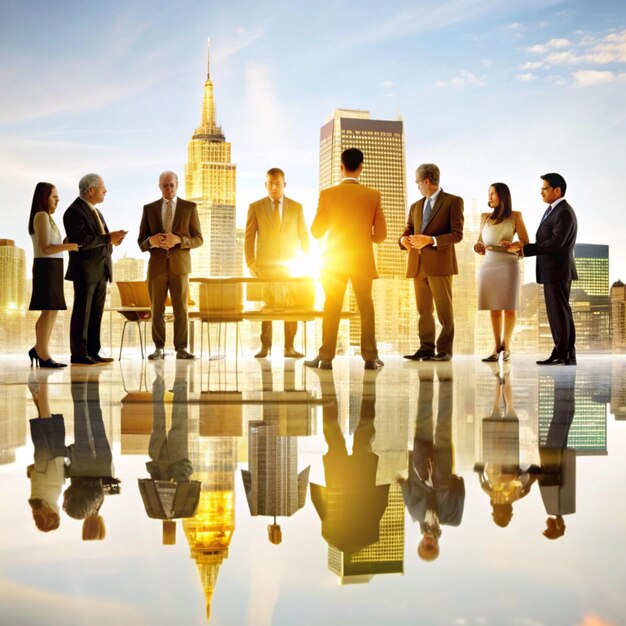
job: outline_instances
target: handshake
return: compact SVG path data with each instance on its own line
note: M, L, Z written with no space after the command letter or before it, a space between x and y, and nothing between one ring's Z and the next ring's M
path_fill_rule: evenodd
M177 235L173 233L158 233L151 236L149 239L150 246L164 249L169 250L177 245L181 243L181 238Z

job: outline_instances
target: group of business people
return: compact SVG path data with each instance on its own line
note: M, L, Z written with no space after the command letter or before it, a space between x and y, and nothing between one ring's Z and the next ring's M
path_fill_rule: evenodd
M107 191L102 176L87 173L79 182L79 195L64 213L63 221L67 235L64 240L52 216L60 201L54 184L37 183L28 224L34 247L33 289L30 309L42 311L36 325L36 343L29 351L30 360L42 367L65 367L50 356L49 341L58 310L66 309L63 293L63 251L71 253L65 278L74 284L74 301L70 325L71 364L93 365L111 362L112 358L100 355L100 330L107 285L112 279L111 253L126 237L126 230L110 231L97 205L103 203ZM537 256L537 282L543 284L548 318L555 346L549 357L537 362L543 365L576 364L575 332L569 300L571 281L577 278L574 255L577 228L575 212L565 199L566 181L557 173L542 175L542 199L549 205L537 231L536 242L531 244L520 212L512 210L511 193L504 183L495 183L489 187L488 202L491 212L483 214L475 252L486 257L479 275L479 309L490 310L494 337L494 351L483 361L510 360L510 344L517 310L520 274L517 260L523 256ZM317 239L325 238L322 279L325 296L321 344L316 357L305 361L305 366L332 370L343 301L348 282L352 284L361 319L361 353L366 370L383 367L376 345L372 282L377 276L373 244L384 241L388 233L379 191L360 185L359 178L365 164L362 151L351 147L341 154L342 183L321 191L311 233ZM453 353L454 328L452 277L459 272L454 246L463 239L463 199L442 190L438 166L426 162L416 169L416 182L423 197L409 208L406 226L398 241L401 250L408 250L407 277L413 279L418 316L419 349L404 358L411 360L451 361ZM147 358L157 360L165 358L165 303L169 291L174 315L174 344L177 359L195 359L187 349L187 308L191 265L190 250L203 244L196 204L177 197L178 176L167 170L159 176L161 198L144 206L137 245L150 255L147 274L152 306L152 336L156 349ZM250 205L246 222L244 246L246 262L251 275L274 280L287 275L286 264L301 251L308 253L309 241L302 205L284 196L286 183L284 171L273 167L266 173L267 196ZM305 356L294 349L296 322L285 322L284 357L299 358ZM267 357L272 347L272 322L262 323L261 348L255 357ZM436 337L435 312L442 329Z
M87 366L110 363L113 359L100 354L101 347L100 334L107 282L112 282L112 248L121 244L128 231L122 230L110 231L98 206L104 201L107 192L102 176L90 172L79 180L79 195L64 213L63 222L67 236L63 238L53 218L59 202L56 187L49 183L39 182L35 189L29 221L29 230L33 243L34 254L32 295L29 309L41 311L36 327L36 343L29 351L30 362L46 368L66 367L50 357L49 342L58 311L67 309L63 289L63 252L70 252L65 279L73 282L74 299L70 325L71 364ZM174 342L177 359L195 359L187 350L187 305L191 263L189 250L203 244L196 204L177 198L178 177L174 172L167 171L160 174L159 183L163 198L144 206L138 241L140 248L149 253L148 276L152 310L152 335L156 350L147 358L155 360L164 358L165 332L164 309L169 290L174 314Z

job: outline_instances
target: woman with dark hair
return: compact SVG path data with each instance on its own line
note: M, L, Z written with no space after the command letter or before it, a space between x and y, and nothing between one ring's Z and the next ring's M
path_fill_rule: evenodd
M36 339L35 346L28 351L32 367L33 362L41 367L56 368L66 366L53 360L49 352L49 340L55 324L58 310L66 310L63 288L63 251L78 251L78 245L74 243L62 244L62 236L52 217L59 203L59 197L55 186L46 182L39 182L36 186L31 207L28 228L33 244L34 255L32 289L32 294L29 310L42 311L35 325Z
M493 362L498 360L501 351L505 362L510 360L510 342L516 320L516 311L519 305L519 290L520 272L518 264L519 256L517 252L513 253L501 245L501 241L512 241L516 232L522 245L530 240L520 212L512 210L511 192L506 184L498 182L490 185L488 195L488 205L493 212L482 214L479 238L474 247L475 252L486 257L479 271L478 286L478 310L490 310L491 321L494 338L494 351L482 361Z

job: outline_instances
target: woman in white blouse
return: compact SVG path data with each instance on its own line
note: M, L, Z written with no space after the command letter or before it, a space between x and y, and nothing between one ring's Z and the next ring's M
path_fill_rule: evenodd
M39 310L41 313L35 325L36 343L28 352L32 366L33 362L41 367L58 368L66 365L52 360L49 350L49 341L59 310L66 310L63 288L63 251L77 251L79 246L74 243L64 244L61 234L52 216L58 206L59 198L56 187L48 182L39 182L36 186L31 207L28 228L32 240L34 253L32 291L29 310Z

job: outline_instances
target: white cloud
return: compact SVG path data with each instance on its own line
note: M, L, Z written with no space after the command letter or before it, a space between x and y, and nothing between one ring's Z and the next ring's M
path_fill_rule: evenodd
M612 82L626 79L626 73L617 73L606 70L582 70L573 73L575 84L580 87L589 87Z
M382 83L383 87L388 88L390 88L395 84L391 81L385 81Z
M526 70L535 69L539 68L543 66L543 62L542 61L538 61L532 62L529 61L524 63L517 68L522 71Z
M515 77L519 80L523 82L529 82L534 80L535 79L535 75L530 72L527 73L519 74Z
M479 87L483 87L487 86L487 80L486 75L478 76L464 69L460 69L457 75L446 80L440 80L436 83L438 87L446 88L449 87L462 87L466 86Z
M514 22L508 25L509 30L518 31L523 29L523 25L521 23L517 22Z
M220 36L216 38L215 53L214 58L219 61L226 59L249 47L265 34L265 24L258 24L254 29L250 30L242 26L237 27L233 35Z

